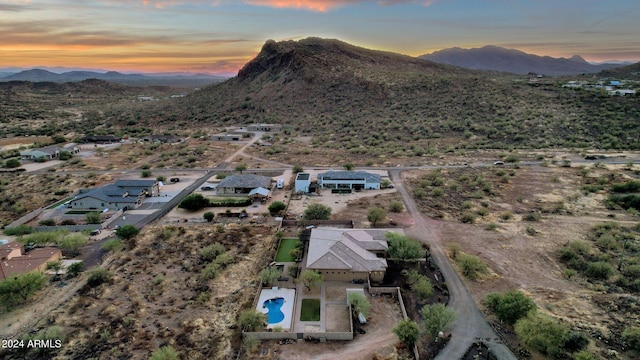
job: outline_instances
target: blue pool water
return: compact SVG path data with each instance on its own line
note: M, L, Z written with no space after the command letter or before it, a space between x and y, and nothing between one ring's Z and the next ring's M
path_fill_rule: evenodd
M268 324L275 324L281 322L284 318L284 313L280 310L285 301L283 297L280 297L267 300L263 304L263 308L268 308L267 319Z

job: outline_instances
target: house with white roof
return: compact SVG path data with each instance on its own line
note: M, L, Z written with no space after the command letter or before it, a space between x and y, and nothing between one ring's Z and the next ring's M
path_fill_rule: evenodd
M381 181L381 176L376 174L370 173L363 171L335 171L331 170L324 173L320 173L317 175L318 185L323 188L334 189L346 189L359 190L380 189Z

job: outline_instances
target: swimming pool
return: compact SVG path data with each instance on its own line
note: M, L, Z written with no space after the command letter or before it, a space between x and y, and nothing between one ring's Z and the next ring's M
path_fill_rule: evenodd
M293 316L293 309L295 302L295 289L273 287L271 288L263 288L256 304L256 310L266 315L267 321L267 329L273 329L274 327L278 327L283 331L288 331L291 329Z
M281 309L281 308L285 301L285 299L281 297L269 299L263 302L263 308L266 308L268 310L267 314L267 322L270 324L275 324L279 323L283 320L285 316Z

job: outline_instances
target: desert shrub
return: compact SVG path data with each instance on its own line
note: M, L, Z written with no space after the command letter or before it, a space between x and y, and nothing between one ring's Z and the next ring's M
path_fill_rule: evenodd
M622 339L628 344L630 348L636 351L640 351L640 327L634 326L625 328L622 334Z
M455 260L462 251L462 248L460 244L456 243L449 243L447 247L449 251L449 255L451 259Z
M500 218L505 221L511 220L513 218L513 214L511 212L507 211L508 212L502 212L504 213L500 214Z
M213 263L218 265L222 268L226 268L229 265L235 262L235 258L227 253L224 253L219 255L213 261Z
M439 332L443 331L452 324L455 319L455 314L452 309L447 308L441 303L431 305L425 305L421 310L421 314L423 319L426 332L434 339L436 339Z
M362 313L366 317L370 316L371 304L366 296L361 293L355 292L350 292L347 296L348 303L352 305L356 311Z
M239 317L239 323L241 330L246 331L252 332L264 327L266 319L266 315L258 311L253 309L249 309L242 312Z
M211 212L206 212L203 214L203 218L208 222L212 222L215 217L215 213Z
M89 276L87 280L87 284L91 287L96 287L104 283L110 282L113 276L113 274L107 270L103 268L97 268L89 272Z
M304 220L328 220L331 214L332 209L325 205L317 203L310 204L304 211L303 216Z
M474 281L480 278L480 277L489 273L487 265L479 258L476 256L462 253L457 256L456 261L460 269L462 274L470 280Z
M55 220L53 219L44 219L40 221L39 222L38 224L42 226L55 226L56 224Z
M105 242L102 246L101 248L106 251L115 251L121 248L123 244L121 239L117 238L113 238L115 239L110 239Z
M421 300L425 300L430 297L433 293L433 287L431 282L429 278L418 273L418 272L414 270L409 272L407 276L409 285L411 289Z
M585 275L591 278L599 280L606 280L613 275L614 271L613 267L609 263L605 262L593 262L588 264L585 273Z
M225 246L220 243L216 242L201 249L200 251L200 255L203 261L208 262L210 262L214 260L221 254L225 253L226 251Z
M79 261L71 264L67 267L67 276L70 278L76 277L78 275L84 270L84 263L83 261Z
M278 214L282 211L286 209L286 207L287 207L285 203L280 201L275 201L269 205L268 208L269 213L273 216Z
M46 278L41 272L33 272L29 273L11 276L0 282L0 305L9 308L27 302L25 301L44 286L46 282Z
M389 210L394 213L401 213L404 208L403 203L399 201L391 201L389 205Z
M526 316L531 311L535 310L536 306L533 300L525 295L520 291L509 291L503 294L497 293L491 293L486 296L486 302L487 306L500 320L509 324L513 324L518 320Z
M526 234L531 235L529 236L534 236L538 233L537 232L535 228L531 226L527 226L525 230Z
M631 180L623 183L619 183L615 184L612 185L612 191L616 193L635 193L640 192L640 180Z
M16 168L20 166L21 166L20 160L16 158L11 158L6 160L5 159L4 166L6 168Z
M260 343L260 340L254 336L246 335L243 340L243 345L244 351L248 354L253 354L257 350Z
M528 316L517 321L514 328L519 339L529 347L549 356L558 356L562 354L568 330L567 325L560 323L556 320L548 316L537 313L530 313Z
M375 227L377 223L378 223L385 220L387 216L387 212L383 209L379 207L374 207L369 209L367 217L368 221Z
M99 212L90 212L86 214L85 215L86 223L89 224L100 224L101 222L101 217Z
M390 258L406 260L421 258L423 254L422 246L420 242L412 238L398 233L389 232L385 234L389 245L388 250L388 254Z
M33 228L27 225L20 225L13 227L4 229L4 234L10 236L20 236L31 233L35 230Z
M420 334L420 330L418 325L416 322L409 319L403 319L395 325L392 330L394 334L396 334L398 338L401 342L409 347L411 347L416 343L419 338Z
M277 281L277 279L281 277L282 273L283 272L276 267L274 266L269 266L260 271L259 276L263 284L269 286L273 284Z
M216 263L209 263L203 270L200 275L199 279L201 280L199 281L206 281L214 279L219 273L221 269L220 265Z
M150 360L179 360L179 357L177 352L173 347L169 346L164 346L160 348L155 350L154 350L149 359Z
M494 231L497 229L497 224L496 224L492 222L490 223L486 226L486 228L487 230Z
M183 199L180 203L178 207L186 209L186 210L195 211L208 207L210 203L209 200L200 194L190 194Z
M528 221L535 222L539 221L541 217L540 214L531 212L533 213L529 213L523 217L523 220Z
M582 333L577 331L569 331L565 338L564 345L564 349L570 352L576 352L581 350L586 347L589 343L589 339Z
M471 212L466 212L461 215L460 221L464 223L474 223L476 219L476 215Z

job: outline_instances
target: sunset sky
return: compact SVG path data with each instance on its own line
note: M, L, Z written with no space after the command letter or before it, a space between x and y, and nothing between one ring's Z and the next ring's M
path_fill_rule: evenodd
M542 55L569 57L577 53L590 61L619 60L640 60L640 2L636 0L391 0L366 1L362 0L191 0L0 0L0 68L15 67L27 68L41 66L148 72L199 72L235 74L240 67L255 56L266 39L282 40L304 38L310 36L335 38L368 48L392 51L415 56L454 46L466 48L496 45Z

